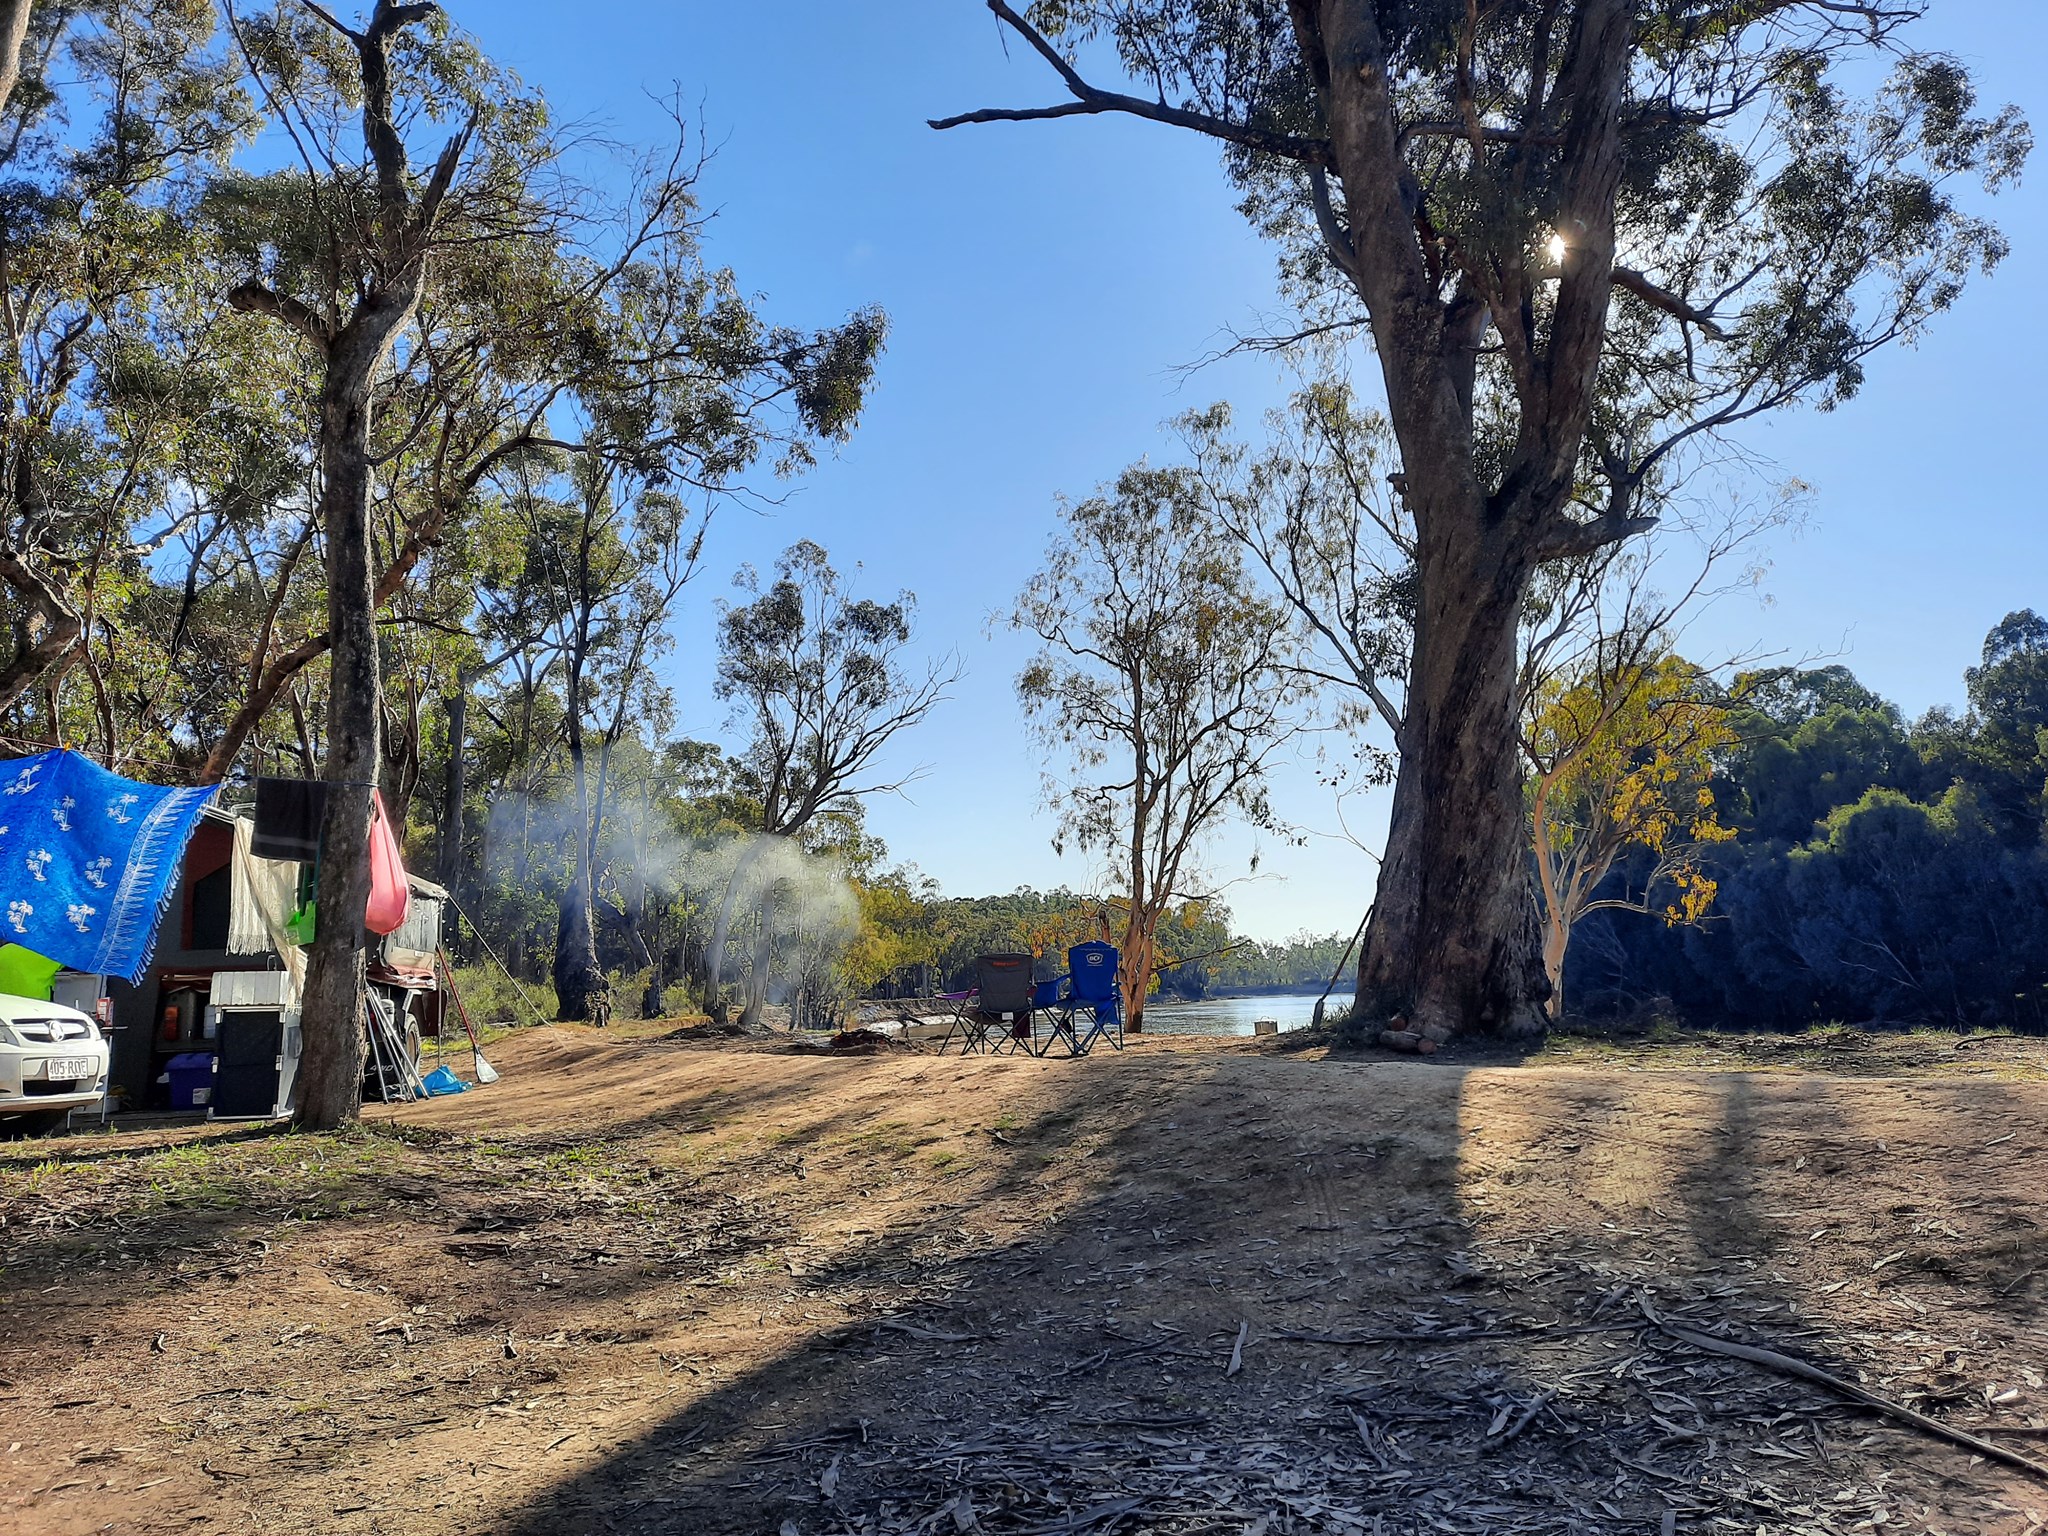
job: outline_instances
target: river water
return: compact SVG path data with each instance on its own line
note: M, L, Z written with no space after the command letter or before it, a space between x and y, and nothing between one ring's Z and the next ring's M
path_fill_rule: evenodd
M1283 1032L1309 1025L1318 993L1208 999L1195 1002L1148 1000L1144 1014L1144 1033L1219 1036L1252 1036L1255 1020L1275 1019ZM1346 1000L1333 995L1331 1009L1341 1008Z

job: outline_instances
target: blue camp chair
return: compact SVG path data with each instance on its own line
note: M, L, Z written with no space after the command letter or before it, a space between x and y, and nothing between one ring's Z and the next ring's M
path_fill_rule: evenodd
M1102 941L1087 941L1068 950L1069 972L1063 990L1046 1010L1052 1028L1040 1053L1044 1054L1056 1040L1063 1040L1073 1056L1086 1055L1098 1038L1107 1040L1119 1051L1124 1045L1118 982L1119 952L1114 946Z

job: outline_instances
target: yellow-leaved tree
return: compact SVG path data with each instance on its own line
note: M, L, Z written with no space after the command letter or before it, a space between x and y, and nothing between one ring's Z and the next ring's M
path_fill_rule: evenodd
M931 922L931 907L938 893L930 881L917 881L900 871L890 871L866 879L857 875L849 879L859 907L859 926L839 959L839 967L851 996L866 995L890 978L907 979L925 991L923 974L938 957L940 942Z
M1589 912L1614 908L1657 915L1670 924L1697 923L1710 908L1717 889L1701 858L1705 849L1735 835L1719 823L1710 781L1714 754L1735 740L1729 721L1730 700L1704 670L1669 651L1644 658L1636 647L1599 652L1534 691L1524 717L1523 750L1530 767L1530 819L1543 918L1542 958L1552 988L1547 1007L1553 1021L1562 1015L1564 964L1574 926ZM1603 884L1619 859L1634 846L1652 855L1641 881L1603 892Z

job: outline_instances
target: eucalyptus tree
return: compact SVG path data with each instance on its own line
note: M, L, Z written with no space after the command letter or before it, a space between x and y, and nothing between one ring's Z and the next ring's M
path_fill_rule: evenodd
M747 738L733 761L735 787L751 802L759 835L740 856L725 887L707 959L710 1004L715 1017L723 1017L722 983L726 948L737 903L751 891L763 913L741 1022L755 1026L765 999L772 946L773 885L754 879L759 867L775 868L778 845L798 836L820 816L850 810L867 797L900 788L904 779L867 778L888 744L926 719L960 672L950 657L919 668L907 664L916 599L905 591L889 602L851 596L823 547L804 539L783 552L765 589L752 568L741 569L735 583L754 600L721 608L715 688Z
M197 181L254 130L251 102L217 37L212 6L190 0L100 0L0 8L0 405L0 581L14 646L0 662L0 711L10 711L40 684L48 690L84 654L112 605L96 601L103 577L117 590L143 579L141 563L187 522L177 462L217 380L206 356L222 305L189 214ZM67 734L52 696L20 730ZM95 674L92 722L110 727L104 674Z
M1625 910L1656 916L1673 926L1699 923L1714 900L1718 885L1706 866L1706 851L1736 835L1720 822L1712 781L1722 758L1735 741L1728 693L1702 668L1626 634L1547 680L1528 707L1522 745L1530 766L1530 816L1542 920L1542 957L1551 989L1546 1008L1552 1020L1563 1017L1565 964L1575 928L1592 911ZM1642 853L1636 880L1608 881L1625 852Z
M607 986L597 953L593 923L601 836L605 823L614 752L631 728L661 739L667 723L668 699L651 666L670 645L667 627L675 601L698 568L706 515L672 494L634 483L601 458L587 455L574 464L559 497L532 486L506 503L525 533L513 608L540 632L529 648L541 651L562 692L561 743L567 755L568 792L564 821L570 864L561 891L553 970L560 1019L582 1021L598 1011Z
M373 792L381 766L382 699L371 531L377 467L374 442L376 388L421 300L430 257L459 239L486 239L492 219L517 212L488 175L458 178L484 115L492 80L465 77L458 51L442 47L439 6L378 0L367 22L355 27L310 2L243 23L237 31L253 70L303 159L297 170L235 179L215 191L215 204L240 203L250 273L229 291L237 308L269 317L305 352L318 384L316 520L325 560L328 674L327 800L316 905L324 918L310 947L302 1007L306 1042L299 1120L325 1129L355 1118L360 1088L365 933L359 920L369 889L368 843ZM441 139L428 172L418 175L407 131ZM465 120L451 129L438 122L453 87ZM505 102L489 102L493 122L505 122Z
M1266 764L1297 727L1290 714L1297 697L1285 665L1295 643L1285 611L1253 585L1238 542L1218 522L1193 472L1140 465L1125 470L1110 491L1064 508L1062 531L1013 610L1012 623L1043 642L1016 685L1043 745L1055 759L1071 758L1072 778L1048 780L1066 839L1108 860L1125 912L1120 979L1127 1024L1140 1028L1162 920L1172 907L1210 894L1191 886L1201 845L1233 815L1266 828L1277 825L1267 799Z
M1665 811L1674 778L1657 779L1638 755L1662 752L1655 773L1683 765L1688 789L1702 781L1694 769L1732 742L1701 700L1714 675L1743 664L1738 657L1703 668L1659 665L1684 627L1710 605L1755 590L1764 572L1752 556L1760 540L1800 519L1806 487L1791 481L1770 498L1713 498L1696 481L1697 494L1669 498L1664 535L1654 544L1615 544L1542 568L1524 601L1517 643L1518 739L1530 782L1529 821L1550 1019L1560 1017L1563 960L1572 927L1586 909L1649 909L1641 896L1586 906L1626 846L1656 847L1661 857L1646 886L1702 890L1698 853L1714 833L1680 838ZM1383 481L1395 447L1385 417L1358 408L1345 385L1326 378L1301 390L1287 409L1269 413L1270 439L1256 450L1233 437L1225 406L1189 414L1178 423L1208 515L1246 548L1266 588L1288 608L1305 641L1284 663L1293 679L1316 693L1332 726L1348 739L1357 767L1324 770L1340 801L1356 779L1383 784L1389 763L1379 740L1398 742L1404 724L1413 629L1414 527L1400 498ZM1692 922L1702 903L1690 898L1675 905Z
M376 615L427 552L480 510L490 481L545 448L595 453L633 464L642 476L724 488L775 442L787 467L852 429L882 337L880 316L864 311L838 327L811 334L762 324L730 278L702 263L682 143L642 161L623 202L569 176L543 102L452 28L438 6L380 0L360 26L301 0L236 22L236 41L300 161L285 170L219 176L207 194L208 219L247 270L228 296L241 309L270 318L318 383L315 521L325 564L326 625L266 663L208 766L218 774L281 680L323 656L329 674L325 771L330 789L318 907L325 914L306 977L307 1074L302 1119L327 1125L354 1114L364 936L346 916L364 905L370 792L382 764L382 686Z
M1916 334L2006 248L1996 230L1957 205L1951 184L1972 176L1994 189L2019 171L2030 137L2016 111L1979 115L1969 75L1955 61L1905 51L1922 5L1906 0L1179 0L1041 0L1026 13L992 0L990 11L1046 63L1067 98L1052 105L972 110L933 127L1122 113L1215 138L1246 211L1284 246L1283 270L1308 309L1303 334L1367 337L1377 357L1400 462L1392 481L1414 525L1413 634L1390 830L1359 974L1355 1012L1451 1029L1539 1029L1543 989L1527 882L1514 728L1517 626L1537 572L1648 532L1660 497L1701 442L1799 400L1829 409L1855 394L1873 351ZM1126 92L1088 77L1104 55L1144 85ZM1888 60L1892 71L1872 89L1855 84Z

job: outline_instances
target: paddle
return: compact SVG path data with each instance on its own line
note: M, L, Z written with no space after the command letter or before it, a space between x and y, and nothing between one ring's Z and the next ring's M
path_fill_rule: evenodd
M444 947L436 951L447 979L451 996L472 1046L474 1076L480 1084L490 1084L498 1081L500 1075L481 1054L476 1030L469 1016L456 984L451 961Z

